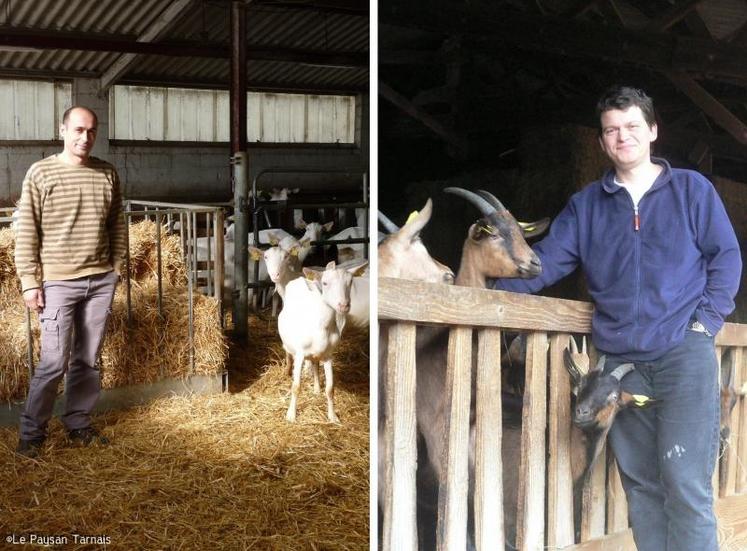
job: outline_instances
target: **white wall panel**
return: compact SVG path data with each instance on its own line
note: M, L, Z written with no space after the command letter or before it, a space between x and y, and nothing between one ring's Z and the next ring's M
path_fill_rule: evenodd
M60 138L58 129L62 113L71 105L71 83L57 83L50 81L38 81L1 79L0 84L0 104L5 108L0 115L0 140L48 140Z
M214 142L230 140L230 115L229 92L221 90L202 90L167 88L150 88L131 86L114 86L111 94L117 107L113 109L112 136L117 139ZM355 96L319 96L250 92L247 96L247 142L280 143L353 143L355 134ZM131 106L128 110L119 106L127 97ZM122 120L123 117L137 117L135 121Z

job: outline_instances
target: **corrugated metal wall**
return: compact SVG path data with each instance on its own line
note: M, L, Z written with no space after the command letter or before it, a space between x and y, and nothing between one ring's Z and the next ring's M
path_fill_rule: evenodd
M229 142L229 93L222 90L203 90L133 86L115 86L110 93L110 138L124 140ZM248 93L247 120L248 142L277 143L353 143L355 139L355 96L258 93Z
M0 79L0 114L0 139L7 140L46 140L59 139L59 125L63 112L72 105L72 84L68 82L62 82L11 80Z

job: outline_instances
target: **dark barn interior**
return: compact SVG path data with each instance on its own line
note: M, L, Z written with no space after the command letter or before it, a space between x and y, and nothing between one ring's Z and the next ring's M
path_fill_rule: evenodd
M520 219L527 221L557 214L572 193L599 177L607 164L597 142L595 104L600 94L611 85L624 84L642 88L655 100L659 131L653 154L667 158L673 166L699 169L714 182L728 210L744 252L747 241L747 194L747 93L747 4L730 0L637 0L479 1L466 3L445 0L429 3L398 0L384 0L379 11L379 209L401 225L410 211L421 207L429 195L434 201L434 216L423 237L433 255L457 270L461 243L477 211L440 191L448 185L490 190ZM582 287L573 281L548 293L571 298L583 298ZM747 304L741 291L738 310L730 321L747 320Z

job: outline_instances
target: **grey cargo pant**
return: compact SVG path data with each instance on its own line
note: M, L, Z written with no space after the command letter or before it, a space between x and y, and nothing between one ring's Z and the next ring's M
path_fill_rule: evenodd
M48 421L51 417L60 379L67 373L65 385L65 406L62 421L68 431L87 427L91 425L90 414L100 394L100 373L96 365L98 354L104 335L118 277L115 271L70 280L43 282L45 306L39 315L41 327L41 350L40 359L31 381L25 407L20 417L20 439L45 438Z

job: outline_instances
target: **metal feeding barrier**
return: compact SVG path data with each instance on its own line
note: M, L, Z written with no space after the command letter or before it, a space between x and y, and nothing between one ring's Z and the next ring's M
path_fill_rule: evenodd
M157 287L156 306L161 320L164 316L163 305L163 273L162 240L165 228L172 227L176 221L180 222L180 235L187 276L189 367L187 378L181 380L167 378L161 365L160 380L154 383L131 385L103 390L95 411L120 409L144 403L161 396L172 394L213 393L227 389L227 371L216 375L196 375L195 368L194 294L198 278L207 275L207 287L210 294L221 301L223 274L223 208L211 206L127 200L123 214L127 227L124 283L126 287L127 325L129 332L133 322L132 295L132 282L130 276L130 250L129 235L131 223L139 219L151 219L155 222L156 270ZM196 250L196 239L200 229L198 218L205 218L205 233L216 237L216 248L219 253L203 272L198 270ZM33 341L31 313L27 307L26 311L27 355L29 378L34 375ZM16 425L22 404L12 404L0 411L0 425ZM12 224L15 207L0 208L0 226ZM223 310L221 306L220 319L215 322L222 324ZM59 400L55 407L55 413L60 414Z

